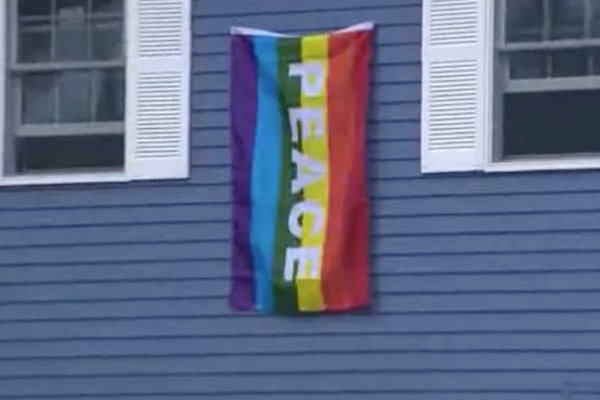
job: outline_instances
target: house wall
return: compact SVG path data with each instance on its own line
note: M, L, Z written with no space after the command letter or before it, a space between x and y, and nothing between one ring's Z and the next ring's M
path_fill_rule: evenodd
M535 400L560 399L572 388L597 390L600 380L600 173L586 172L420 176L419 169L420 30L421 0L194 0L193 137L193 168L190 182L182 182L1 190L0 197L0 400L26 399L221 400L229 399L350 400ZM370 19L378 23L369 127L368 152L372 201L372 265L375 296L374 311L358 315L291 318L231 314L227 307L230 219L229 157L227 145L228 29L233 24L300 33L338 28ZM576 394L572 399L592 399L592 395Z

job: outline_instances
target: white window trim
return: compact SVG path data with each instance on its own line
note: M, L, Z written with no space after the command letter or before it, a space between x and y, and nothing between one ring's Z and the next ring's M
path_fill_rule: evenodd
M28 175L9 177L3 178L0 182L0 186L24 186L47 185L60 185L77 184L100 183L119 183L132 182L133 180L127 176L126 172L106 173L95 173L91 172L86 174L59 174L37 175Z
M494 142L497 138L494 129L494 123L496 102L495 93L496 21L497 23L495 0L424 0L423 11L423 44L422 49L423 71L421 126L422 130L421 173L426 174L475 171L473 172L496 173L541 171L582 170L600 169L600 156L580 155L550 156L546 158L515 160L494 160L495 149ZM436 154L431 147L434 142L430 141L430 121L426 119L436 110L430 107L431 91L429 71L430 62L443 53L452 54L454 49L475 43L479 43L479 70L480 74L478 99L482 101L477 117L475 132L471 131L473 143L469 149L456 149L451 152ZM463 15L472 15L478 13L478 26L474 31L473 20L467 22ZM447 16L456 11L455 16L461 16L460 20L463 25L455 26ZM439 19L432 18L433 11L437 6L438 12L447 12ZM443 32L450 32L446 37L441 36ZM450 148L453 143L448 142Z
M45 173L10 176L4 176L4 140L0 137L0 187L11 186L59 185L72 184L117 183L145 180L182 179L189 178L191 102L191 56L192 0L125 0L127 48L126 76L125 165L123 171L111 172L61 173ZM4 3L0 8L0 136L6 130L7 77L7 30L8 8ZM156 36L153 32L155 27L161 28L162 36ZM156 100L156 93L161 93L161 101ZM158 7L159 11L153 11L152 7Z
M485 165L483 171L487 173L520 172L543 171L578 170L600 169L600 156L597 158L589 157L587 158L574 156L571 158L560 159L559 157L546 160L536 160L502 161L490 162Z

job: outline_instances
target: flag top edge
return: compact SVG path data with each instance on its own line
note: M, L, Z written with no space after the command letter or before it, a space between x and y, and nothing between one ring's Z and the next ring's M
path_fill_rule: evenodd
M278 32L248 27L237 26L233 26L230 30L231 35L259 36L282 37L286 37L291 38L296 37L300 37L300 35L285 34ZM371 21L367 21L334 31L328 33L333 34L351 32L371 30L374 29L375 23ZM326 34L324 32L320 34Z

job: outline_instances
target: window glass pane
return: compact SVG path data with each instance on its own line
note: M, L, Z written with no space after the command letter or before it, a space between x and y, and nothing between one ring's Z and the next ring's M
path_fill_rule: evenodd
M505 95L504 113L503 151L505 157L516 156L600 153L600 137L596 128L600 125L600 113L597 108L600 103L600 90L583 90L581 91L549 92L509 94Z
M506 0L506 40L509 42L538 41L543 38L543 29L544 23L543 19L544 13L543 0Z
M87 8L88 4L88 0L56 0L56 15L59 19L63 19L80 20L84 18L89 11Z
M592 66L591 67L591 74L596 75L600 75L600 49L592 49L590 52L591 62Z
M550 28L550 39L558 39L581 38L584 36L584 19L585 13L584 0L551 0L549 3L551 19Z
M64 123L87 122L91 121L91 73L86 71L66 71L61 74L59 84L59 122Z
M589 67L589 54L587 50L565 50L563 51L556 51L552 53L552 76L557 77L565 77L584 76L588 75Z
M19 0L18 9L19 16L24 17L49 17L51 13L51 6L52 2L49 0Z
M548 62L546 53L540 52L525 52L521 53L515 53L510 55L510 79L527 79L544 78L548 76Z
M589 0L591 5L591 31L590 33L592 37L600 37L600 0Z
M107 13L114 14L122 14L124 6L123 4L123 0L92 0L92 12L96 14L103 14Z
M21 88L22 98L21 105L22 109L21 114L22 124L33 124L50 123L54 122L55 108L55 100L56 78L55 74L49 73L37 73L24 76L21 81Z
M120 21L106 20L97 20L92 23L92 58L95 60L104 60L117 59L122 56L122 27Z
M56 61L63 61L84 60L88 59L88 50L89 46L88 41L88 31L84 23L69 20L58 23L56 34Z
M94 110L97 121L105 122L108 121L124 121L125 86L124 73L122 70L101 70L95 73L95 87Z
M18 137L16 142L17 152L17 173L51 171L55 170L92 169L121 169L124 164L124 138L123 134L105 135L83 135L43 137Z
M18 40L18 55L19 62L27 63L36 62L43 62L51 60L51 27L49 23L44 22L40 23L36 22L20 23L20 30Z

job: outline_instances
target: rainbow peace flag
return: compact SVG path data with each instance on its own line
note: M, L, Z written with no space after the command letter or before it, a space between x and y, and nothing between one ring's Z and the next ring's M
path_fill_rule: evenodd
M373 33L373 23L365 23L327 34L292 36L245 28L233 28L231 36L231 78L230 119L233 187L233 215L231 307L236 310L255 310L265 313L289 314L305 312L348 311L368 306L370 301L369 278L368 222L369 210L365 165L365 133Z

